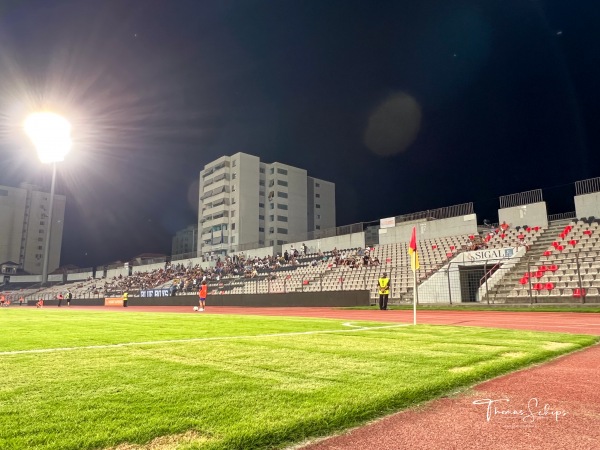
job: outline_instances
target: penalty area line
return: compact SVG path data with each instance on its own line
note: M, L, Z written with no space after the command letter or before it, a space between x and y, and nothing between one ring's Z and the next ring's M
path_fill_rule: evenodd
M237 336L208 337L202 338L174 339L152 341L130 342L113 344L95 345L75 347L65 347L41 349L20 350L8 351L0 351L0 356L7 356L25 354L37 354L86 350L120 348L125 347L183 343L215 341L240 340L280 337L323 334L346 333L377 330L410 326L410 324L398 324L368 327L362 327L346 322L341 325L352 328L329 330L317 330L301 332L274 333L268 334Z

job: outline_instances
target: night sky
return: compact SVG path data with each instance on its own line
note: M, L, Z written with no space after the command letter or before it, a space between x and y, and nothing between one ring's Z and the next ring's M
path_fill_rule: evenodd
M361 0L0 0L0 184L18 186L23 180L50 187L50 169L41 165L20 129L26 112L47 107L66 116L73 123L75 144L72 154L59 167L58 192L68 196L61 263L88 266L132 258L141 253L170 253L172 235L197 220L198 172L216 157L242 152L307 169L309 175L336 182L338 226L473 201L479 219L497 220L498 196L542 187L550 213L573 211L574 181L600 175L600 2L596 0L563 1L507 0Z

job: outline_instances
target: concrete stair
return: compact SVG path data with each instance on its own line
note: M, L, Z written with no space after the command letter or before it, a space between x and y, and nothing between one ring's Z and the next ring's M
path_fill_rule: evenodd
M540 258L564 228L570 221L570 219L554 221L541 234L531 246L530 250L526 253L516 265L505 274L501 282L497 284L494 288L489 290L488 294L483 296L481 303L505 303L509 302L508 296L513 290L521 288L519 281L525 272L536 270ZM522 297L518 299L511 299L511 301L522 302L529 302L529 297Z

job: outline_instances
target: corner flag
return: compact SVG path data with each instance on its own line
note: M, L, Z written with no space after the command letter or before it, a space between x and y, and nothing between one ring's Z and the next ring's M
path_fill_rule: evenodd
M417 249L416 232L416 227L413 227L412 234L409 246L409 253L411 261L411 267L414 273L420 268L419 260L418 255Z

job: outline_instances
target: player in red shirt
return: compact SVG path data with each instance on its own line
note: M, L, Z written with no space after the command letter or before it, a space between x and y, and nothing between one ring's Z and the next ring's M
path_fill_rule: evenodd
M199 302L200 306L199 307L199 311L204 311L205 307L205 302L207 295L208 290L206 281L202 281L199 293Z

